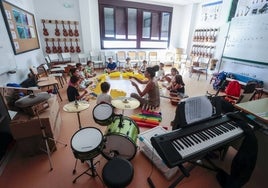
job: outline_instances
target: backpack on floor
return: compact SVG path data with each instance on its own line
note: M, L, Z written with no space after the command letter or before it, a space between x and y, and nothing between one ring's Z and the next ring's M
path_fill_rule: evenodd
M230 81L225 90L225 93L228 95L236 97L239 97L241 92L241 86L238 81Z

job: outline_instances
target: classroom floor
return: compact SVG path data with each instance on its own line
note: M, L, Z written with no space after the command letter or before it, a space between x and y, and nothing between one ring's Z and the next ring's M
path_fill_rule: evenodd
M73 184L72 180L89 166L87 163L78 162L77 167L77 173L73 175L73 171L75 160L71 147L70 139L78 129L78 121L75 113L68 113L63 110L63 106L68 103L66 92L67 83L64 87L60 89L61 95L63 99L60 103L60 110L62 121L61 130L59 140L67 144L67 147L57 143L57 149L51 156L53 171L49 171L50 168L47 154L42 154L26 157L21 155L17 147L0 177L0 187L11 188L49 188L47 187L68 188L97 187L105 187L98 178L94 178L84 175ZM131 161L134 168L134 176L128 188L138 188L149 187L146 178L150 176L156 188L163 188L167 187L177 178L182 174L179 170L169 181L163 175L140 150L139 146L135 156ZM183 179L176 187L187 188L195 188L199 187L206 188L215 188L220 187L217 181L215 172L201 167L195 167L190 173L189 177ZM198 82L195 74L190 79L187 72L183 76L186 86L186 93L190 96L205 95L207 91L214 93L212 86L209 82L210 78L206 80L203 74ZM161 126L167 126L171 131L170 121L174 118L176 106L172 106L168 98L161 98L161 105L160 110L162 114L162 118ZM92 111L96 103L96 100L90 100L90 107L86 110L80 113L82 127L91 126L95 127L101 130L104 134L107 127L96 124L93 119L92 115ZM265 180L264 175L259 172L258 167L256 167L251 179L245 187L248 188L263 187L267 187L267 180ZM231 148L223 161L214 160L218 165L225 169L229 169L230 163L236 151ZM103 166L108 162L101 154L95 160L101 161L96 167L98 173L101 175ZM130 116L128 115L139 113L141 109L124 110L124 116ZM125 87L120 84L112 84L112 88ZM139 132L143 132L150 129L141 127ZM116 109L115 113L122 113L121 110Z

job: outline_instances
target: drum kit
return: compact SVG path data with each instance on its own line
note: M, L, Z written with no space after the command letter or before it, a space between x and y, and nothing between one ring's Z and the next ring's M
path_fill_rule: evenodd
M76 159L75 167L73 171L73 175L76 171L76 166L78 158L82 161L88 161L90 164L88 169L74 179L73 182L74 184L78 178L84 174L94 177L99 176L96 171L95 166L99 161L93 164L93 159L101 154L108 160L118 157L122 158L126 160L130 160L134 158L137 148L136 143L139 132L139 128L133 120L121 114L117 116L114 112L114 107L124 110L125 109L135 109L140 105L139 101L133 98L127 97L121 98L119 99L117 98L111 101L113 105L106 103L101 103L95 106L92 112L94 120L96 123L102 126L108 126L104 136L98 128L92 127L87 127L81 128L72 136L71 141L71 147L74 155ZM67 112L79 112L88 108L87 105L83 106L85 104L78 103L75 107L75 101L64 106L64 110ZM87 172L91 169L91 173Z

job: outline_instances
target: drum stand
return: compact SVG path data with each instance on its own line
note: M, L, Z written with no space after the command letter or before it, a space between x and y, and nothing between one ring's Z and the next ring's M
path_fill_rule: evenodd
M45 130L46 127L44 126L43 125L38 112L37 108L34 108L35 113L37 116L40 126L42 134L42 138L44 141L46 146L46 150L42 150L47 153L49 161L50 167L50 171L54 170L53 169L51 159L51 153L48 143L48 139L54 141L54 142L59 143L65 146L66 148L67 144L63 143L52 138L47 136Z
M96 170L96 164L100 163L100 161L98 161L94 163L93 162L94 158L92 158L86 161L89 161L89 168L83 172L73 180L73 183L75 183L77 179L81 177L82 175L86 174L94 178L97 176L101 181L104 184L101 178L98 174ZM73 170L73 174L77 173L76 172L76 167L78 158L77 160L76 158L75 167ZM91 173L88 173L89 170L91 170Z

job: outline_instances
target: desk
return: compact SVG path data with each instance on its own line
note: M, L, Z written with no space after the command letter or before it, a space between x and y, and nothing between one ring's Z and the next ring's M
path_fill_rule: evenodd
M58 90L58 81L54 78L56 77L45 77L47 78L42 78L38 80L37 86L40 88L46 87L53 86L54 90L56 91L58 95L62 102L62 100L61 96Z
M266 123L268 123L268 98L262 98L264 99L255 100L247 102L235 104L235 107L245 112L253 115L260 120Z

